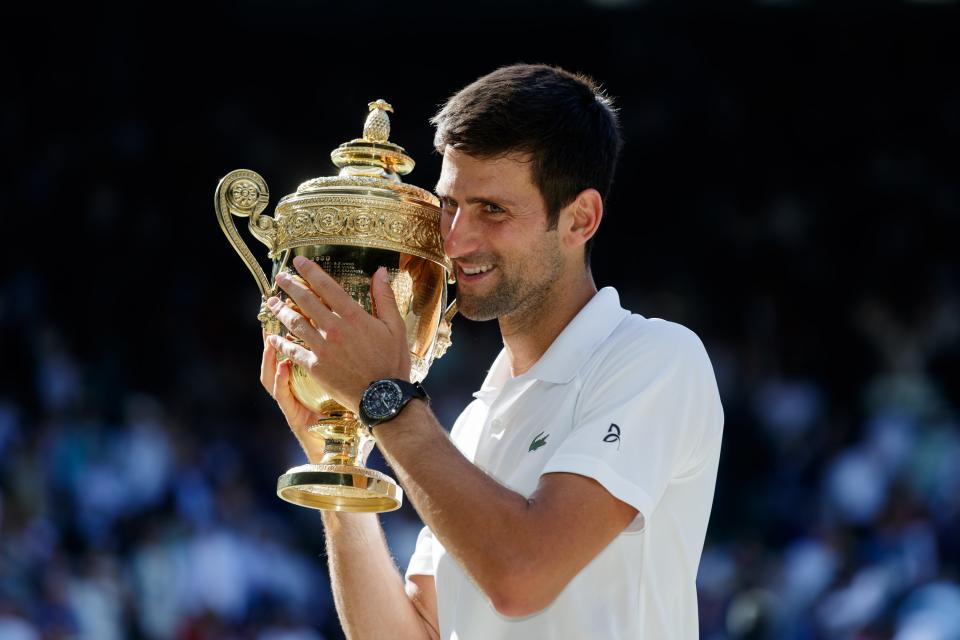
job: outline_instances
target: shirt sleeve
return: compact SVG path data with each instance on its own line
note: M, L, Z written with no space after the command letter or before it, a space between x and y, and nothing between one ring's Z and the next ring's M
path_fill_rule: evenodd
M434 538L431 530L425 525L419 533L414 552L410 560L404 577L408 579L413 575L424 575L435 576L435 568L433 554L433 544Z
M636 508L639 514L626 531L640 531L657 506L669 484L695 472L706 460L701 444L711 431L718 433L722 430L722 411L712 366L702 344L695 334L680 325L662 321L646 321L654 323L655 329L644 333L622 348L611 350L594 369L586 374L575 413L573 430L546 464L542 473L565 472L586 476L596 480L616 498Z

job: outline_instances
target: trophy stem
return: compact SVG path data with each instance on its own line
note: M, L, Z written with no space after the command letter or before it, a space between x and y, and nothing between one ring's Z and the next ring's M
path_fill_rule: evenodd
M330 411L314 425L310 426L308 430L312 435L324 439L324 454L319 464L339 464L363 467L375 441L367 429L363 426L352 412L344 411Z
M324 440L324 453L318 464L308 464L293 468L278 479L277 492L279 497L291 503L316 509L352 512L382 512L395 510L401 506L403 493L395 481L384 474L364 466L368 455L376 442L367 428L362 425L353 413L344 409L325 410L322 418L308 429L311 435Z

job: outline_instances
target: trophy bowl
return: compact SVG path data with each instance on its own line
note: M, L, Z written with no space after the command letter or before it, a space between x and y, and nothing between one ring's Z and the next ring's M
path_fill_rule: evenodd
M262 293L259 319L265 331L299 342L265 307L267 297L276 296L294 305L276 285L276 276L282 272L298 277L291 264L298 254L312 260L333 277L356 302L371 312L370 281L379 267L385 266L406 328L411 357L410 381L423 381L433 360L443 355L450 344L451 320L456 311L456 302L447 305L447 283L452 270L443 252L439 229L439 202L431 192L401 181L400 176L409 173L415 164L402 148L389 141L391 106L382 100L371 102L362 137L340 145L330 156L340 170L337 176L313 178L279 201L273 217L262 214L270 199L266 183L256 172L241 169L230 172L217 185L214 204L222 230L253 275ZM323 458L317 463L293 467L278 479L277 496L291 503L316 509L358 512L385 512L402 506L403 491L391 477L364 465L376 441L370 431L305 371L295 364L291 371L291 389L297 400L321 418L308 428L311 436L324 440ZM269 279L235 227L234 217L249 217L248 227L253 237L268 247L273 270Z

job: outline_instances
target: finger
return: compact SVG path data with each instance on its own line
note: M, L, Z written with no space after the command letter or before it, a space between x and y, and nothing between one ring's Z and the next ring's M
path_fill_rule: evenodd
M271 297L267 302L268 307L277 319L294 335L299 338L311 348L315 350L321 348L323 343L323 338L318 331L307 318L279 300L279 298ZM278 351L282 351L275 340L272 344ZM286 340L278 340L281 344L290 342ZM278 336L272 336L267 339L273 338Z
M278 353L286 356L295 364L299 365L305 369L310 371L317 362L317 358L314 352L289 340L278 337L280 336L270 335L267 339Z
M406 328L403 318L400 313L393 289L390 283L390 277L386 268L380 267L374 275L371 282L371 294L374 300L377 317L386 324L392 335L397 336L406 336Z
M296 433L298 427L294 419L300 408L299 402L294 396L290 385L292 361L288 360L278 363L275 378L273 384L273 395L287 422Z
M314 325L323 333L325 328L339 320L327 306L308 285L301 277L293 277L282 271L276 278L277 283L294 301L306 317L313 321Z
M263 334L264 338L264 346L260 370L260 380L262 385L269 394L273 395L274 382L276 375L277 363L276 350L267 339L267 334L264 330Z
M293 261L294 265L298 272L331 310L342 317L353 316L362 308L337 282L318 265L312 261L302 256L296 256Z

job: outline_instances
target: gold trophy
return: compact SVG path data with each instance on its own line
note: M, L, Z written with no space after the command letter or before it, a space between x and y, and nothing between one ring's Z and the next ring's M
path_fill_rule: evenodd
M295 340L264 306L268 296L286 297L274 282L281 270L297 277L291 266L293 257L301 255L315 261L367 310L371 311L370 278L381 265L387 267L400 311L405 320L411 357L411 381L423 381L434 358L442 356L450 344L451 320L456 311L456 302L446 305L450 266L443 252L439 229L440 203L431 192L402 182L399 176L409 174L415 164L402 147L389 142L391 106L382 100L371 102L361 138L342 144L330 154L340 174L308 180L278 202L273 218L262 214L270 199L266 183L257 173L247 170L232 171L221 180L215 192L215 209L222 229L255 278L263 296L258 317L266 331ZM292 367L291 390L301 403L322 418L309 428L311 435L324 440L324 455L319 464L306 464L290 469L278 479L277 495L294 504L318 509L357 512L393 511L401 506L403 491L391 477L363 465L376 440L367 428L300 367ZM268 256L272 261L272 279L268 278L238 232L232 216L249 218L250 234L269 248Z

